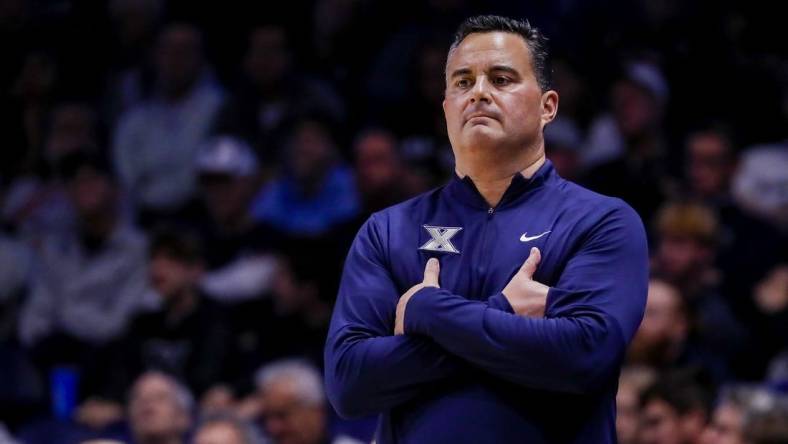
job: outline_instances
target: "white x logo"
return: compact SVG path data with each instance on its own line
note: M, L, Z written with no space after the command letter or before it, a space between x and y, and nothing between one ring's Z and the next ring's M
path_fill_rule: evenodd
M450 241L450 239L463 229L460 227L444 227L423 225L432 238L418 249L432 251L443 252L460 253Z

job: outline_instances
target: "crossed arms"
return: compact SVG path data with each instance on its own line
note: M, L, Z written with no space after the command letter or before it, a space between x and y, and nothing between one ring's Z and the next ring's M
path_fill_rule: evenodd
M616 374L626 347L641 319L645 300L648 266L645 236L640 220L630 208L621 205L606 214L583 239L580 247L567 263L557 283L547 293L547 311L544 317L522 316L529 311L527 300L516 299L518 288L510 288L517 276L503 292L490 296L486 301L470 300L437 287L435 264L427 266L427 282L415 286L401 298L385 263L384 249L374 216L362 227L348 255L325 349L326 388L329 399L340 415L349 417L385 411L413 398L429 383L447 378L470 364L492 375L526 387L572 393L589 393ZM528 271L528 260L518 274ZM397 320L398 334L391 334Z

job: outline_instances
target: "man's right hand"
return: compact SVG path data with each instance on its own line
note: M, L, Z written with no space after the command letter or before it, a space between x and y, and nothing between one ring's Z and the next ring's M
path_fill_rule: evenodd
M502 292L514 310L515 314L531 317L544 317L546 300L549 287L532 279L541 258L540 252L538 248L532 247L529 256Z

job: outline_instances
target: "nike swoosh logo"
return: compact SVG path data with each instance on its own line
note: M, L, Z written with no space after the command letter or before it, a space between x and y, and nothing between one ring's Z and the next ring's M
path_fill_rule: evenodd
M528 242L539 238L551 232L552 231L547 231L545 232L535 236L531 236L529 237L527 236L527 232L523 234L520 238L521 243L522 242Z

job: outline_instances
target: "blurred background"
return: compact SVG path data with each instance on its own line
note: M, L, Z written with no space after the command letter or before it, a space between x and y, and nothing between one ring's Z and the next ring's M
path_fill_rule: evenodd
M788 415L788 43L783 16L765 2L650 0L472 1L291 0L286 2L195 2L183 0L0 0L0 443L76 443L101 437L136 443L369 443L376 419L340 420L326 403L322 385L322 349L344 257L358 227L372 213L439 185L452 175L453 165L441 106L446 50L461 19L482 12L527 18L550 37L554 85L561 97L559 117L546 128L546 152L562 176L604 194L622 197L639 212L649 232L652 274L645 318L628 354L620 385L617 426L620 443L787 443Z

